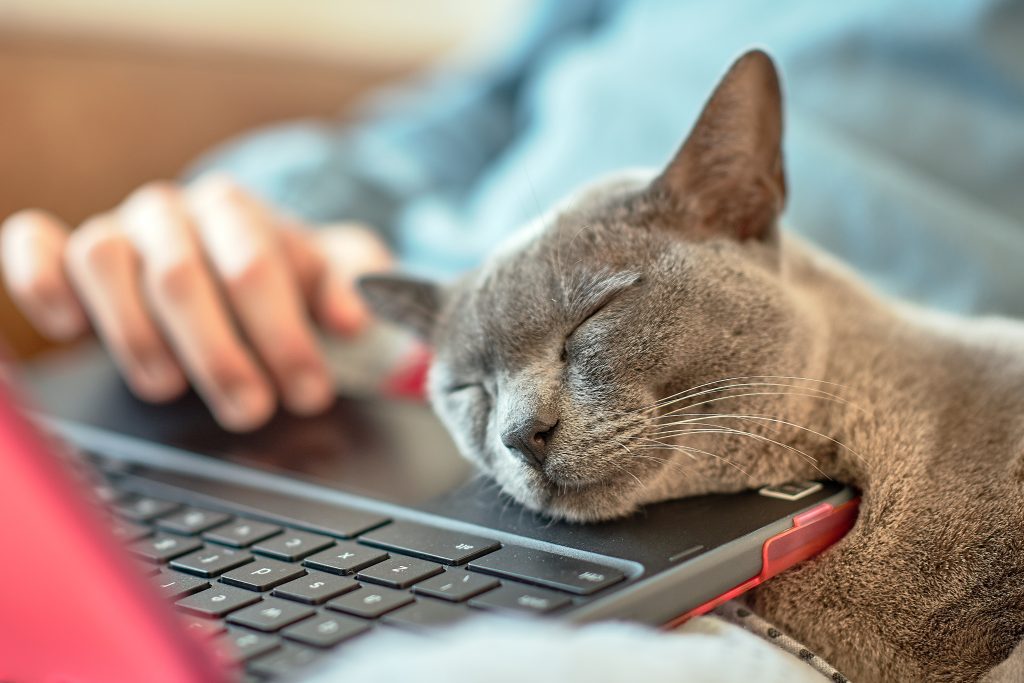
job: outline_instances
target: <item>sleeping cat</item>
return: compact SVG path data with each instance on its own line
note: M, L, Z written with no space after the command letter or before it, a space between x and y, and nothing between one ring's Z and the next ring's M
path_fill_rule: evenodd
M878 297L841 265L776 226L786 198L781 152L781 97L774 65L764 53L751 51L733 65L713 94L681 149L658 176L627 174L592 185L529 226L476 270L448 286L397 276L367 277L360 286L376 312L421 334L436 350L428 384L431 401L463 452L523 505L555 517L584 522L630 514L643 504L678 497L826 477L854 485L864 493L859 520L850 534L832 549L765 585L750 596L751 605L858 681L975 681L1007 657L1024 636L1024 324L995 319L966 320L924 311Z

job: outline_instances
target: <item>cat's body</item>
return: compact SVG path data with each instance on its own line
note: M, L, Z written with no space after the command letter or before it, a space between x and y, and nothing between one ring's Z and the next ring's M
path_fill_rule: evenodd
M1024 636L1024 324L995 320L959 320L878 298L843 266L775 227L785 193L781 164L779 91L771 61L752 52L730 69L676 158L653 180L636 176L605 181L570 199L451 288L387 277L364 283L368 298L382 314L415 328L436 346L429 386L432 402L460 447L520 503L558 517L584 521L628 514L644 503L709 492L726 492L797 479L831 477L863 491L860 518L849 535L826 553L767 584L750 597L754 606L859 681L975 680L1005 658Z
M837 547L758 590L751 598L757 611L797 635L857 681L972 681L1000 662L1024 636L1024 324L999 319L971 320L926 313L879 299L828 260L790 239L782 250L789 265L787 283L820 312L823 325L814 344L824 350L825 367L820 377L834 383L852 406L834 405L816 421L801 423L832 436L858 453L804 441L802 449L818 457L825 474L863 490L861 513L855 528Z

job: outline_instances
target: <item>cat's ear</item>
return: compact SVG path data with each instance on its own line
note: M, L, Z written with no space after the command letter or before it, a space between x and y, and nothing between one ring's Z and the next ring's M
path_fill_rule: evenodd
M785 184L781 150L782 128L781 93L776 69L770 56L756 49L741 56L729 69L706 104L689 136L662 174L654 182L653 189L669 194L674 203L683 209L688 224L705 233L729 236L741 240L751 239L772 240L775 234L777 219L785 203Z
M431 281L400 275L373 274L360 277L357 281L357 287L372 311L380 317L410 330L424 340L428 340L434 328L442 301L442 290L440 285Z

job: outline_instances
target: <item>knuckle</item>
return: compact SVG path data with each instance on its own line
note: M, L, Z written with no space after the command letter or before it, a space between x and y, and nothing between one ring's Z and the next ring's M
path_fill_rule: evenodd
M205 268L200 259L191 257L183 257L150 268L148 275L149 286L154 294L171 303L176 303L192 299L197 291L205 272Z
M51 214L43 210L34 208L20 210L11 215L3 221L3 229L9 231L32 231L38 229L42 224L50 222L54 220Z
M96 217L87 221L69 237L66 249L66 258L71 266L93 271L101 271L109 268L123 256L127 245L120 239L118 234L103 217Z
M148 182L137 189L129 196L128 203L136 203L165 206L175 203L179 200L180 191L177 185L169 181L159 180Z
M234 203L243 200L247 195L242 187L228 175L220 173L203 176L196 182L195 191L201 198L208 200Z
M242 295L256 287L265 283L271 279L275 264L274 260L269 252L262 250L257 252L229 272L223 275L224 283L232 296Z

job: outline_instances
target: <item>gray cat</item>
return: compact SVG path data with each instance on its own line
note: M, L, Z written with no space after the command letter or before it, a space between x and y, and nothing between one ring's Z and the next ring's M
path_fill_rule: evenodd
M733 65L708 102L688 139L664 171L652 179L632 174L594 184L541 218L477 269L449 287L392 275L365 279L361 287L378 314L413 329L433 344L436 355L429 377L429 397L462 451L523 505L555 517L582 522L626 515L646 503L710 492L728 492L797 479L833 478L863 491L860 518L851 533L832 549L770 582L748 597L753 607L859 681L975 681L1010 655L1024 632L1024 325L999 319L966 320L924 311L878 297L842 265L776 227L786 196L781 154L781 97L775 68L766 54L751 51ZM1024 655L1019 650L1002 668L1008 681Z

